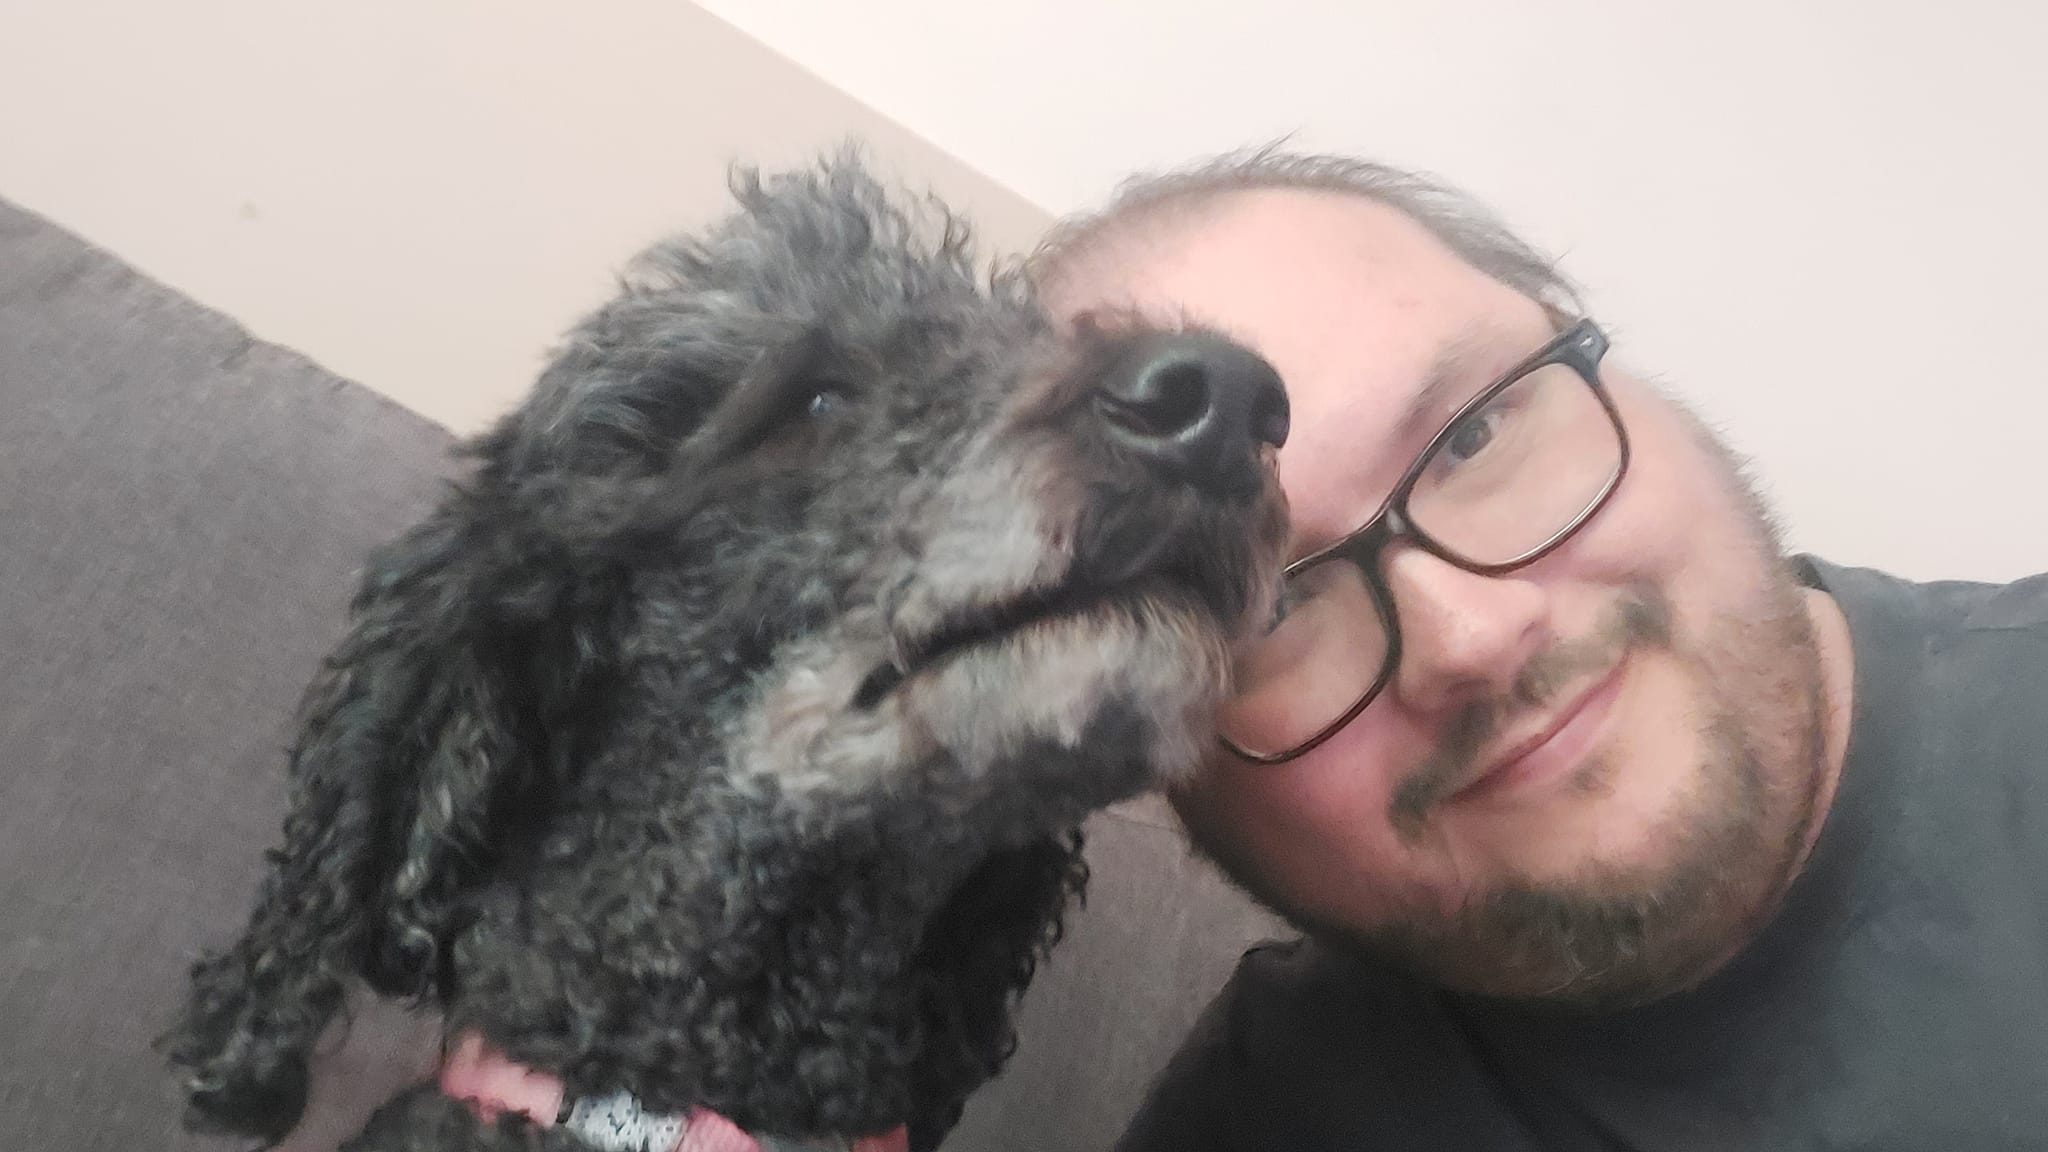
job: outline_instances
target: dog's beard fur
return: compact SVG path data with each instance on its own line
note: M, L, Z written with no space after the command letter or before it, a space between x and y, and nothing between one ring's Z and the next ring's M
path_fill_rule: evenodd
M657 246L634 265L619 296L570 333L527 402L468 448L477 467L426 521L371 559L348 632L307 691L283 840L242 937L195 965L188 1016L166 1039L201 1125L278 1138L305 1104L307 1057L350 982L445 1004L449 1028L476 1028L514 1059L558 1073L574 1092L631 1091L656 1110L710 1107L749 1129L784 1136L860 1134L908 1121L916 1148L931 1147L1009 1052L1012 1008L1085 876L1076 829L1085 814L1193 766L1211 738L1206 712L1227 684L1226 650L1268 597L1285 526L1276 487L1230 502L1169 489L1090 434L1087 398L1121 334L1057 341L1017 276L978 285L964 230L893 203L849 158L812 173L735 185L745 211L700 237ZM927 649L959 623L1079 580L1087 594L1045 618L934 657ZM394 1103L379 1133L467 1124L428 1093Z

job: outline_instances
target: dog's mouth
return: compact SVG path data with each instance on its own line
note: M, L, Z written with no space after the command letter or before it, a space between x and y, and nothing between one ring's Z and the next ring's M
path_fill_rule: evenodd
M943 625L919 639L899 643L895 658L869 672L851 701L856 709L872 709L909 680L966 652L1010 641L1038 625L1084 617L1114 605L1185 585L1191 592L1198 582L1169 571L1154 571L1107 586L1076 579L993 604L959 609Z
M852 698L855 708L872 709L909 679L965 651L1006 640L1039 623L1077 616L1106 602L1117 591L1072 582L1028 593L1003 603L958 610L945 624L922 638L902 644L895 658L871 671Z

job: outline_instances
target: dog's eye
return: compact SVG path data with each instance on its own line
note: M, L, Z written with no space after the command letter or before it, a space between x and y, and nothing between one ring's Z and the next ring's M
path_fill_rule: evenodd
M811 419L816 420L829 419L841 413L847 405L848 401L845 391L839 387L828 385L813 391L805 405L805 415Z

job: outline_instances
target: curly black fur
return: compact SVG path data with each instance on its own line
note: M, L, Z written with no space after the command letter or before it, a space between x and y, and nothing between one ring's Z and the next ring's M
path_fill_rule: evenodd
M909 1122L917 1148L933 1148L1015 1044L1010 1013L1085 880L1076 828L1087 813L1192 766L1210 738L1204 718L1226 680L1228 642L1264 602L1283 517L1273 486L1229 500L1161 480L1095 428L1092 383L1132 333L1095 332L1078 344L1053 330L1013 275L978 283L965 230L943 212L894 203L851 157L774 179L737 178L738 214L704 233L644 253L614 299L572 331L523 405L465 449L474 466L427 520L370 558L345 636L308 688L290 761L290 812L244 933L193 966L186 1016L165 1039L199 1125L277 1140L305 1106L309 1050L357 978L386 995L427 998L518 1060L559 1074L575 1093L628 1089L657 1110L705 1106L765 1134L858 1134ZM363 1148L566 1147L561 1132L485 1124L424 1089L392 1102L359 1140ZM1059 588L1062 613L918 665L908 658L980 616Z

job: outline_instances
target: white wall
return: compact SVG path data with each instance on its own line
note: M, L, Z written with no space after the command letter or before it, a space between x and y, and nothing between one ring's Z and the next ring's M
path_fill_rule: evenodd
M1632 361L1668 376L1752 453L1803 546L1916 575L2006 578L2048 565L2048 229L2048 6L2029 1L1723 0L1709 4L1615 0L1322 0L1043 0L993 5L944 0L706 0L706 5L976 167L1054 212L1097 201L1123 171L1296 131L1303 146L1352 149L1437 171L1483 195L1538 241L1561 253Z
M249 0L0 0L0 195L48 216L243 324L462 432L472 431L529 387L548 344L610 288L613 270L642 243L727 210L727 162L797 163L857 132L892 175L938 190L982 221L995 244L1027 244L1046 219L1039 210L696 6L669 0L360 0L336 4Z

